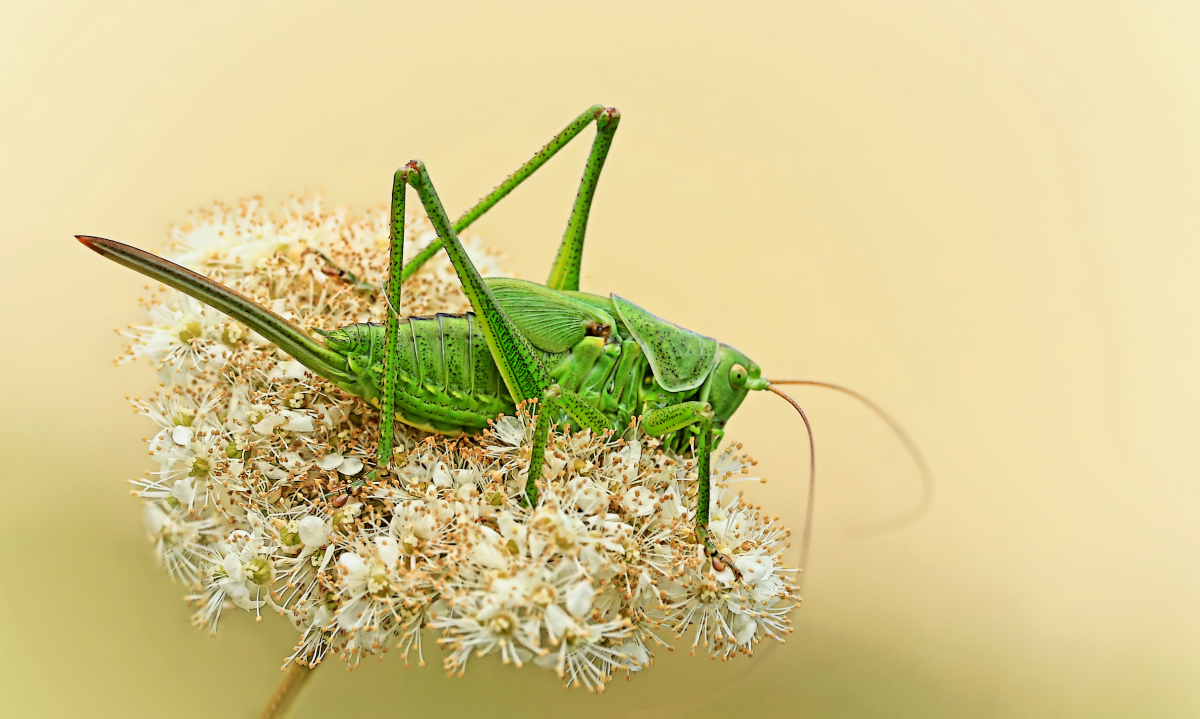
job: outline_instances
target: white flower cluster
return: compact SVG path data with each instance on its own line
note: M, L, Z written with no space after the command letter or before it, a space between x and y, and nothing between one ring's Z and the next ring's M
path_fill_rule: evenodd
M165 382L153 398L133 405L160 428L147 443L159 469L134 482L157 553L170 575L194 587L195 623L216 630L222 611L235 607L258 614L265 608L288 617L301 636L288 661L316 665L332 651L354 666L364 655L396 649L424 664L423 634L437 634L448 671L461 674L472 656L495 654L518 667L528 662L554 669L566 684L600 691L616 671L635 672L651 664L651 649L690 633L693 644L725 659L750 650L763 636L781 640L791 629L788 614L797 601L794 582L780 561L789 532L726 487L747 473L752 460L728 450L715 461L710 533L734 566L715 569L695 540L695 458L675 456L632 426L622 438L553 432L537 507L523 503L535 407L524 405L477 436L450 439L407 429L391 474L373 468L379 413L310 373L247 328L170 290L148 304L152 325L129 331L136 338L127 355L156 361ZM296 200L273 218L255 202L215 208L178 233L170 257L244 293L305 327L325 329L384 316L375 288L386 272L386 212L358 218L322 210L317 200ZM402 315L467 309L448 262L438 257L405 285ZM410 253L434 236L426 223L412 219ZM475 244L472 253L489 270L495 262Z

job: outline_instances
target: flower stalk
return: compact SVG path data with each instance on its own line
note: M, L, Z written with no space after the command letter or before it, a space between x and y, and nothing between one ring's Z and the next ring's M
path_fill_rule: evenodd
M288 714L289 710L314 672L314 668L298 662L294 662L284 669L284 675L272 696L260 715L262 719L284 719Z

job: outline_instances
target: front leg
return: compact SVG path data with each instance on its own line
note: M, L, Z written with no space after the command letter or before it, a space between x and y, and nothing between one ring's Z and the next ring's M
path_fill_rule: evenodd
M598 436L608 429L608 421L602 413L577 394L556 384L552 384L543 394L539 406L531 448L530 462L526 487L526 500L531 508L536 506L539 491L537 483L541 476L548 439L553 416L560 408L579 426L589 429Z
M698 477L695 528L697 538L712 561L715 570L720 571L727 567L738 573L731 559L716 548L709 534L711 475L711 456L713 449L713 410L707 402L691 401L653 410L644 417L643 428L651 436L660 437L695 424L700 424L700 441L696 452Z

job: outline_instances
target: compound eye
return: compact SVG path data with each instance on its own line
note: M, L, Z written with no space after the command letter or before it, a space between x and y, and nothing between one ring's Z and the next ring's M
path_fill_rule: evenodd
M730 383L736 388L743 388L746 384L748 374L747 370L740 364L735 364L731 367L730 374Z

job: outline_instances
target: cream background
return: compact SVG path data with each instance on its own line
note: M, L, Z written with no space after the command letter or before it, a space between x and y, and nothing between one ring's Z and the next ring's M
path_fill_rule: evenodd
M624 114L589 226L584 289L622 294L677 322L739 346L773 374L845 382L888 406L920 441L937 473L937 502L919 524L870 540L847 537L856 528L902 513L917 497L916 474L878 421L836 394L796 391L816 424L821 485L807 599L786 647L728 665L663 652L649 673L613 684L602 698L558 690L551 673L478 664L452 682L436 666L404 672L395 656L349 675L335 663L317 674L296 716L1190 717L1200 712L1198 409L1200 170L1200 15L1194 2L915 2L699 3L394 3L351 9L324 3L6 3L0 15L0 293L4 410L0 414L0 475L7 509L0 527L0 715L255 717L295 636L281 621L230 615L216 641L189 628L181 591L153 567L138 510L121 481L148 467L139 438L149 430L121 398L152 386L146 369L110 364L120 345L110 328L139 320L139 278L86 252L70 236L90 232L156 249L170 224L209 200L323 189L330 203L364 208L385 202L392 169L414 156L425 159L452 214L474 202L589 103L616 104ZM554 254L586 152L586 141L566 152L476 226L521 277L542 279ZM800 422L776 397L753 396L732 424L773 482L751 493L798 526L802 498Z

